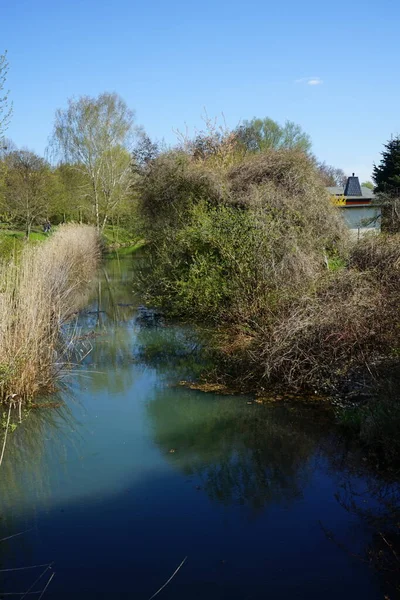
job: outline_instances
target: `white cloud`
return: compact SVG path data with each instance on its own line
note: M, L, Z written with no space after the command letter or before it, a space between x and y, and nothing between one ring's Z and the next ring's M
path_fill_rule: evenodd
M323 80L319 77L305 77L307 78L302 78L295 81L296 83L301 84L305 84L313 86L321 85L323 82Z

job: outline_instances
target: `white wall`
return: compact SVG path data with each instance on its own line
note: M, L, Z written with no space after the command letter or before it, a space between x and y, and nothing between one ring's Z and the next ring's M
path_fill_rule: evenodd
M348 226L353 232L361 235L365 233L374 231L379 232L381 224L380 221L380 217L381 213L380 208L372 206L366 206L348 207L349 206L340 208L342 214Z

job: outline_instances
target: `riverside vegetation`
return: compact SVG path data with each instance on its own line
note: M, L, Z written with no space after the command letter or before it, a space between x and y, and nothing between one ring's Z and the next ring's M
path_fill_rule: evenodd
M29 240L35 227L49 220L54 224L72 221L93 225L111 247L134 245L146 239L148 264L135 283L148 302L162 306L169 315L208 324L215 368L205 376L233 388L262 393L274 389L313 393L369 395L390 371L390 381L399 364L400 332L398 324L400 252L397 187L400 165L398 144L387 145L383 165L374 171L375 181L387 196L382 200L387 234L353 244L336 208L331 205L325 186L343 183L344 172L317 161L311 153L311 139L299 126L291 122L280 125L271 119L252 119L230 130L206 118L206 130L191 138L181 135L179 145L169 148L151 141L142 128L135 124L134 113L116 93L104 93L95 98L84 96L69 101L66 109L57 110L49 151L53 164L28 150L16 148L10 140L2 140L0 159L0 200L2 227L7 230L0 238L0 250L15 256L15 242L10 230L24 231ZM396 428L400 421L395 394L389 390L387 402L370 401L341 414L342 420L368 441L381 440L388 421ZM2 367L5 381L12 381L16 367L6 352ZM4 134L11 112L3 111L6 116L0 123L0 134ZM8 66L3 56L1 89ZM6 385L8 392L25 394Z
M385 401L373 397L381 382L398 370L400 342L399 312L400 300L400 236L384 234L366 238L357 243L352 242L337 210L332 204L314 159L295 144L261 149L239 131L210 130L175 149L161 153L143 167L139 184L139 210L144 235L148 241L149 264L137 283L148 301L163 307L170 315L208 324L209 341L216 367L204 375L207 380L221 381L231 387L260 394L274 388L299 392L357 396L358 406L339 410L342 421L357 432L363 441L389 461L399 460L397 434L400 429L400 413L398 397L394 390L386 391Z
M36 246L26 245L20 253L2 263L0 270L0 401L15 405L20 405L30 399L38 392L48 392L53 390L58 377L72 355L74 337L76 333L73 328L68 332L62 329L68 318L80 307L83 292L96 269L100 258L100 246L96 229L87 225L63 225L45 242Z

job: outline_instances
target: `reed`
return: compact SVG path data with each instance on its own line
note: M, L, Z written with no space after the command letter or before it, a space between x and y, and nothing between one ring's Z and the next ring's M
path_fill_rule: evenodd
M83 291L96 271L100 258L100 243L95 229L89 226L69 224L60 227L46 242L35 247L27 246L18 257L0 267L0 402L17 405L27 401L39 392L49 392L54 390L60 373L67 359L73 340L73 327L68 335L61 329L71 314L79 308Z

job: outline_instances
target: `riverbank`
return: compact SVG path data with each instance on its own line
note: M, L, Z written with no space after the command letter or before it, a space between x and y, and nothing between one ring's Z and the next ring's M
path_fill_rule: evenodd
M100 243L95 229L89 226L73 225L63 225L43 243L36 245L25 245L18 254L2 264L0 272L1 289L0 308L0 402L15 406L24 404L39 392L46 393L54 390L59 376L67 361L71 358L75 332L65 333L63 326L72 313L80 307L85 289L96 271L100 258Z

